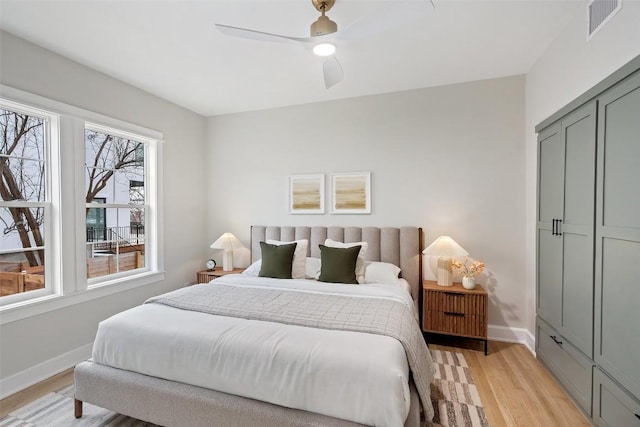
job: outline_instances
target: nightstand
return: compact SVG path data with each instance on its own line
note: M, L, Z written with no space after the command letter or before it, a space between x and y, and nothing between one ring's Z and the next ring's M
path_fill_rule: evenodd
M245 268L235 268L230 271L224 271L219 266L213 270L203 270L197 272L197 284L203 283L207 283L216 278L221 277L228 274L239 274L243 272Z
M484 350L487 355L488 299L486 291L478 284L473 290L466 289L459 283L454 283L451 287L440 286L434 281L423 281L422 290L423 288L422 328L424 332L434 333L480 339L484 341Z

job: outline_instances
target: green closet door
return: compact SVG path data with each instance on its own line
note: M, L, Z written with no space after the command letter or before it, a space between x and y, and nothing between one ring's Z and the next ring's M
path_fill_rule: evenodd
M552 233L554 219L562 218L564 183L564 143L561 137L561 127L558 123L540 132L538 139L538 187L537 260L537 311L538 315L555 328L560 328L562 319L561 315L562 307L562 239Z
M563 242L562 257L563 262L562 283L562 321L561 334L588 357L593 358L593 295L594 291L593 264L595 189L596 139L596 103L592 102L569 115L562 120L562 133L565 145L564 186L564 214L559 228Z
M640 71L606 92L599 98L598 125L598 169L596 223L596 272L595 361L636 397L640 398Z

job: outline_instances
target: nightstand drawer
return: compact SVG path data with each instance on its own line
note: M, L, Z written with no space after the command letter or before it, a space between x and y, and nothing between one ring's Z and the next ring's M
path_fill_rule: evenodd
M464 313L465 314L483 315L486 311L485 303L486 301L486 295L474 294L468 294L450 291L441 291L425 290L424 297L424 302L425 310L430 310L444 312Z
M452 311L442 311L426 310L424 313L424 331L431 332L440 333L477 338L487 338L486 333L486 323L483 315L466 314Z
M235 268L230 271L223 271L222 268L216 268L213 270L206 270L198 271L196 276L197 278L197 284L208 283L213 280L228 274L241 274L244 270L244 268Z

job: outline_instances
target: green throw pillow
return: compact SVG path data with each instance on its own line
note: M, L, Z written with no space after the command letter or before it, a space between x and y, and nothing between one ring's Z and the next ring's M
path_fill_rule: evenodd
M321 271L318 281L337 283L358 284L355 272L356 267L356 263L361 247L360 245L347 248L340 248L328 247L323 245L319 245L321 253Z
M264 242L260 242L262 256L262 260L259 275L261 277L267 277L283 279L292 279L292 266L294 253L297 243L278 245L269 244Z

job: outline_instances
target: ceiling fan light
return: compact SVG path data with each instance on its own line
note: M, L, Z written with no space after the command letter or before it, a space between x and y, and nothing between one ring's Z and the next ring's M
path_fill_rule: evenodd
M313 52L318 56L329 56L334 54L336 50L336 46L334 44L328 43L319 43L313 47Z

